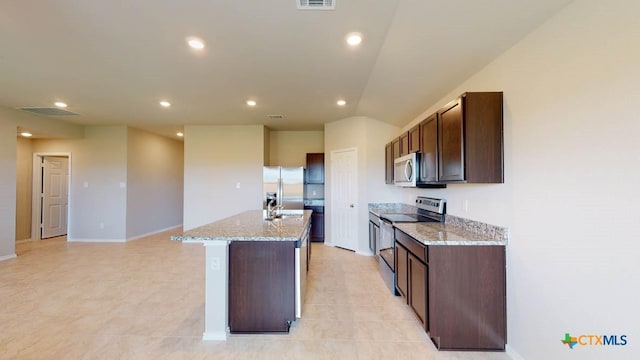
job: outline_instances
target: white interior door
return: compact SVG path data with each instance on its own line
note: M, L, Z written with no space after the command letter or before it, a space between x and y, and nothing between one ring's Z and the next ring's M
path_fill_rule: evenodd
M357 250L358 237L357 210L357 149L350 149L349 150L333 151L331 155L331 217L332 221L331 228L331 233L332 245L355 251Z
M68 158L64 157L48 156L43 156L42 181L42 211L41 234L42 239L65 235L67 234L68 185L69 165Z

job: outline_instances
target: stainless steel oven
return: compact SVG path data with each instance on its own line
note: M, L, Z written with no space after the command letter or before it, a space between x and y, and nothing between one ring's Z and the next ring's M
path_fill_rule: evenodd
M395 278L395 231L394 224L404 222L444 222L445 210L445 200L422 197L416 198L416 206L414 211L408 211L401 213L384 213L380 215L380 234L376 248L376 255L378 255L379 270L382 277L389 288L394 295L399 295L396 289Z

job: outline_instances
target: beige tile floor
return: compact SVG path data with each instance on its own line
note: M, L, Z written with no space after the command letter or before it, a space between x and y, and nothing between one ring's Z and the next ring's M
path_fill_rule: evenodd
M64 238L17 244L18 258L0 262L0 359L461 359L497 360L509 358L504 353L454 352L437 352L402 299L390 295L377 272L377 265L372 258L318 244L313 244L307 295L302 319L294 323L289 334L277 335L231 335L226 342L202 341L204 305L204 247L199 244L184 244L168 240L171 231L122 244L67 243Z

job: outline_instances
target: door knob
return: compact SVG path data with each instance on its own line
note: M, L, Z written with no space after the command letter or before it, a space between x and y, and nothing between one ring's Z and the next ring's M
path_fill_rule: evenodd
M350 204L350 208L354 208L354 204Z

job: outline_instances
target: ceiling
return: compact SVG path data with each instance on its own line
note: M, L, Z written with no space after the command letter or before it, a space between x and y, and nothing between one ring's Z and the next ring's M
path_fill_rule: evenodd
M564 6L571 0L336 0L335 10L297 10L296 0L245 1L195 0L112 0L106 1L62 0L50 1L23 0L2 2L0 8L0 106L10 108L33 107L52 107L55 100L69 103L67 110L80 115L52 117L80 124L125 124L172 136L185 125L221 125L263 124L275 130L321 130L324 123L352 116L367 116L399 126L405 125ZM363 43L355 48L346 45L345 34L355 31L363 34ZM186 37L200 37L207 46L199 52L187 47ZM168 100L173 104L168 109L159 106L159 100ZM284 119L270 120L268 114L282 114ZM257 101L255 108L245 105L248 98ZM338 99L346 99L346 107L336 106Z

